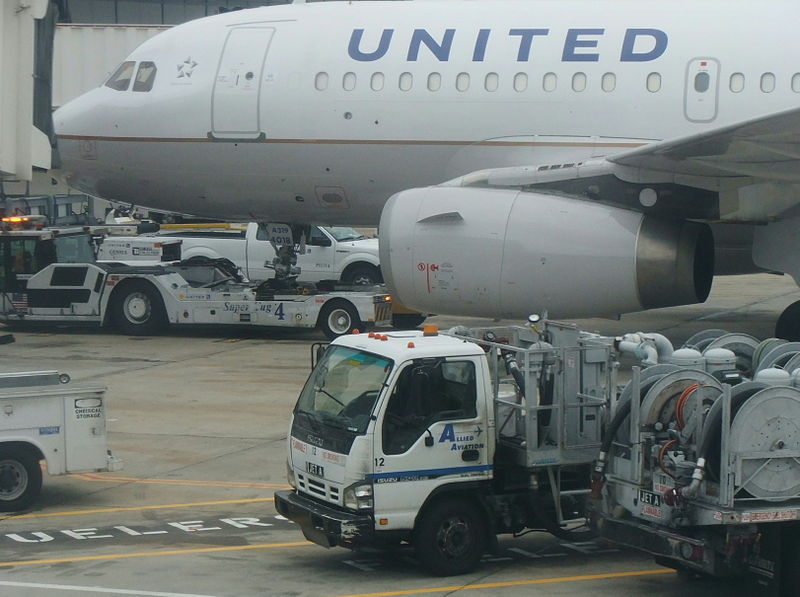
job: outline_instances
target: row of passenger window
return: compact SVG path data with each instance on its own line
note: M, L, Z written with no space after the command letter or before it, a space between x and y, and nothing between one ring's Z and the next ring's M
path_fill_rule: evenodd
M114 72L105 84L106 86L118 91L126 91L130 86L131 80L134 80L132 90L135 92L148 92L152 90L157 70L155 63L148 61L142 61L139 65L138 71L135 70L136 65L136 61L127 61L122 63L118 69ZM134 79L134 72L137 73Z
M711 75L707 72L703 71L696 74L693 82L695 91L699 93L706 93L711 88ZM519 72L512 77L512 86L515 92L525 92L529 87L531 78L527 73ZM759 87L762 92L769 93L775 91L777 84L775 73L767 72L760 76ZM384 73L376 72L369 77L369 88L376 92L386 89L388 77ZM728 86L731 92L739 93L745 90L745 74L737 72L730 75ZM483 77L482 85L484 90L490 92L498 91L500 84L500 77L498 73L490 72ZM577 72L571 76L571 89L576 92L586 91L588 84L587 73ZM541 88L546 92L554 92L558 87L558 75L552 71L542 75ZM618 84L615 73L607 72L600 77L600 88L605 92L613 92ZM662 89L662 75L656 71L646 77L646 89L653 94ZM461 72L455 77L455 89L461 92L469 90L472 78L471 73ZM414 75L409 72L403 72L398 76L397 87L402 91L410 91L414 85ZM437 72L427 74L426 87L428 91L439 91L442 87L442 74ZM318 72L315 78L315 88L319 91L326 91L331 85L331 76L326 72ZM342 78L342 88L346 91L353 91L357 84L357 75L353 72L346 72ZM791 90L796 93L800 93L800 72L791 76Z

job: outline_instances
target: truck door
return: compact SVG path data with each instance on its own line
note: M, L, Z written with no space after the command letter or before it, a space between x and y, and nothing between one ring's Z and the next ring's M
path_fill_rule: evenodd
M7 238L0 241L0 292L2 296L0 303L0 310L4 313L15 312L19 314L27 313L29 303L26 289L28 280L47 263L44 253L41 249L41 243L37 243L36 239L14 238Z
M716 118L718 106L719 74L719 62L712 58L696 58L689 62L687 68L685 86L685 115L688 120L694 122L711 122Z
M66 446L65 455L67 472L73 472L102 469L108 466L106 446L107 442L105 413L104 408L104 390L96 390L89 389L79 394L71 394L63 398L64 420L64 436L66 440Z
M8 252L7 261L8 268L6 281L3 290L17 292L25 290L27 280L49 262L45 262L42 258L41 244L34 238L11 238L6 246Z
M320 227L312 226L309 239L306 244L306 253L298 258L298 264L301 268L300 279L306 281L335 280L340 277L333 271L334 255L334 240Z
M476 379L481 370L472 359L425 359L409 364L398 374L377 427L373 476L376 517L388 519L388 525L382 528L408 528L425 499L437 486L488 477L489 473L485 403L478 399L477 389L483 385Z
M263 136L260 118L260 94L267 51L274 33L274 28L261 26L234 27L229 33L221 56L213 89L211 110L212 116L212 136L216 138L230 138L255 139Z

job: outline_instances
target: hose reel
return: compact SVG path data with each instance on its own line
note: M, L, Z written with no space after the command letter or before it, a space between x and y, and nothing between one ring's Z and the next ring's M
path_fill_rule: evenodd
M712 393L701 392L706 398L707 405L710 409L711 403L708 399L721 393L721 385L714 377L707 373L698 370L686 369L666 374L653 384L643 399L640 414L640 423L646 425L653 425L659 422L665 427L679 418L686 419L685 415L678 411L679 398L692 386L696 384L698 392L702 388L713 388Z
M741 463L741 477L736 479L738 486L754 497L763 499L790 498L800 494L800 390L781 386L762 389L743 402L731 424L729 446L731 451L745 456Z
M681 452L690 462L705 458L708 481L719 482L723 463L732 455L738 463L734 469L734 491L737 498L779 500L800 496L800 389L783 385L776 386L758 381L747 381L731 387L730 408L731 412L727 443L728 455L722 455L723 390L721 383L712 375L700 370L670 366L658 366L643 370L639 386L641 399L638 428L656 434L657 453L663 455L669 450ZM629 445L630 402L633 390L630 383L623 391L617 415L611 429L618 443ZM772 356L786 358L793 353L793 347L787 347ZM656 458L658 466L663 466L663 457Z

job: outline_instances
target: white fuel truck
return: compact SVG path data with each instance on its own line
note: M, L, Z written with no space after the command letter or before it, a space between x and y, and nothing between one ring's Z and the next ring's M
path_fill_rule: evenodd
M288 441L290 491L276 492L275 501L279 513L299 523L306 537L323 546L389 545L410 541L424 566L436 574L456 574L471 570L500 533L513 533L532 528L567 534L588 532L583 511L592 465L600 449L602 424L609 394L616 384L612 340L582 333L572 326L548 322L542 332L534 327L469 330L469 337L439 334L432 326L420 331L342 336L325 350L307 382L294 409Z
M619 542L651 552L666 566L713 575L746 574L777 591L785 562L799 559L800 481L800 394L786 370L800 364L800 344L771 340L760 343L750 336L711 331L690 339L693 348L675 351L663 335L638 333L615 338L582 332L570 325L549 321L522 327L455 329L443 335L434 330L341 336L322 352L293 410L288 441L288 477L293 489L275 493L276 510L299 525L308 540L330 548L411 544L423 566L436 575L460 574L475 567L484 552L496 547L497 535L543 530L569 538L592 536L594 530ZM624 390L617 387L618 359L623 352L639 362ZM784 594L790 594L800 565L783 575ZM756 381L745 380L756 369Z

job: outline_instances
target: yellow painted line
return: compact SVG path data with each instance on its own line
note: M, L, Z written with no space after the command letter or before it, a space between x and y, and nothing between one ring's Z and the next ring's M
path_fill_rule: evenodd
M312 543L305 541L299 542L289 542L265 544L258 544L243 546L232 546L188 549L184 550L168 550L144 552L124 553L88 556L69 557L5 562L0 562L0 567L9 567L63 563L68 563L103 560L112 560L147 557L160 557L168 555L180 555L204 553L211 553L287 547L294 547L312 545Z
M130 511L136 511L179 508L197 507L236 504L266 502L273 502L273 497L240 499L184 503L174 504L133 506L129 507L103 508L84 510L36 513L8 516L0 520L12 520L30 518L38 518L81 515L92 514L101 514Z
M89 481L100 482L125 482L147 484L155 484L193 486L222 487L252 488L271 489L289 489L289 485L283 484L251 483L241 482L208 481L190 480L180 480L125 477L107 476L90 473L70 475L73 477Z
M627 578L632 577L674 573L674 570L664 568L638 571L632 571L586 575L510 581L457 586L449 586L381 592L350 594L339 597L385 597L401 595L411 595L470 590L478 590L530 585L562 583L582 581Z

